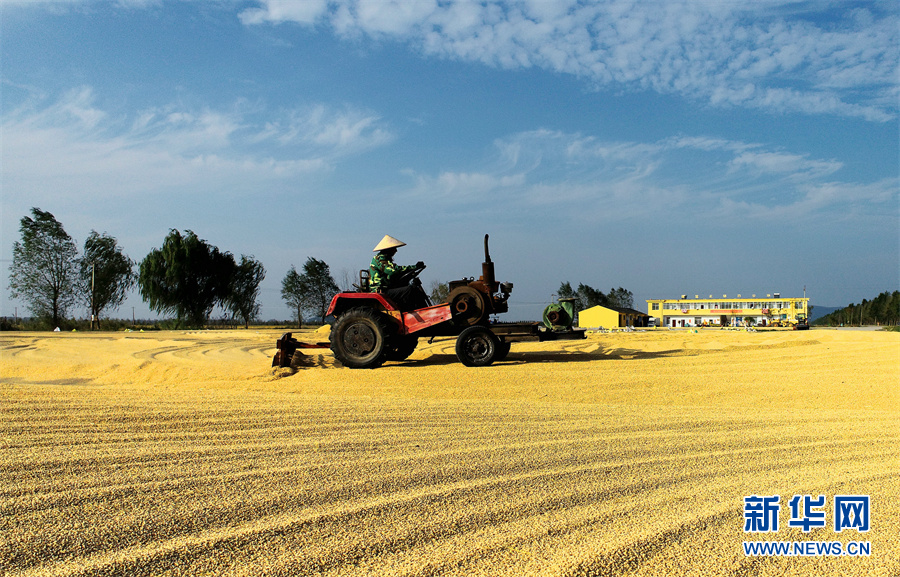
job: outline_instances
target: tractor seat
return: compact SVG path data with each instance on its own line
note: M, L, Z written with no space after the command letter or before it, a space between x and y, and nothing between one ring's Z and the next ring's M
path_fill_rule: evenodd
M359 271L359 284L354 284L353 287L359 292L371 292L370 285L370 275L368 269L364 269Z

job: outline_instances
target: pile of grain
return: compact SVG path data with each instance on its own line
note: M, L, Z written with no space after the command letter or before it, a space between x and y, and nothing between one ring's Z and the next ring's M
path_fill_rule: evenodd
M253 330L110 334L1 334L0 430L0 566L8 575L492 575L899 574L900 484L900 334L830 331L790 332L665 331L593 335L586 341L514 345L507 361L481 370L457 363L451 338L422 343L409 360L366 372L337 368L329 351L306 350L312 363L293 369L269 368L277 332ZM871 495L872 531L814 529L807 534L787 526L791 495ZM740 542L748 540L871 541L872 555L861 558L745 557ZM743 497L750 495L782 495L781 531L766 535L744 534ZM315 343L322 334L294 334Z

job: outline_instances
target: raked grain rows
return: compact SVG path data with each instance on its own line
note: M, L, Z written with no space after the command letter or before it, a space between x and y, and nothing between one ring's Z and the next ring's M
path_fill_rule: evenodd
M900 511L898 390L897 339L894 335L815 334L816 339L794 333L688 335L599 335L580 343L515 347L509 361L487 369L467 369L452 361L452 342L424 343L410 361L367 372L336 368L327 352L313 352L308 366L281 372L266 367L273 336L236 332L124 337L17 335L2 338L4 378L0 416L0 571L9 575L667 575L898 574ZM874 551L869 558L761 558L743 556L743 497L752 494L827 494L869 494L874 501L873 528L867 535L788 529L772 539L868 540ZM821 384L791 377L797 369L826 376ZM837 363L828 370L801 358Z

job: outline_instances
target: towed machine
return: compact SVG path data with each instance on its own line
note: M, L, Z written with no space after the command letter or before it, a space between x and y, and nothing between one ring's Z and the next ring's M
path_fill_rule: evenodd
M491 316L507 312L513 283L497 282L488 246L489 234L484 237L484 260L480 278L465 278L448 283L449 293L445 302L410 311L403 311L386 296L370 288L368 270L362 270L356 290L335 294L326 315L334 317L329 343L302 343L286 332L276 343L277 350L272 366L289 367L297 348L330 348L336 359L348 368L375 368L387 361L403 361L414 352L421 338L456 336L455 352L460 362L469 367L486 366L506 358L513 342L576 339L585 339L585 331L571 328L575 313L570 304L550 305L544 313L544 322L510 323L491 322ZM418 277L425 267L421 265L406 272L400 281L412 285L425 295L426 302L430 303Z

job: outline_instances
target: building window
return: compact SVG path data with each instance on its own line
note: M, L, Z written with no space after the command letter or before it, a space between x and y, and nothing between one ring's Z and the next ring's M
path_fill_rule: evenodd
M659 303L652 303L652 310L659 310Z

